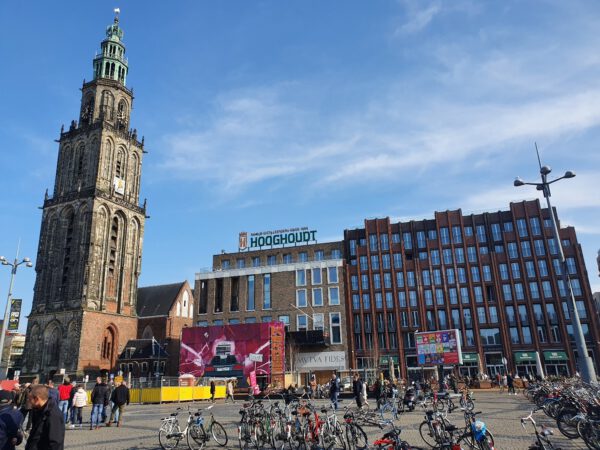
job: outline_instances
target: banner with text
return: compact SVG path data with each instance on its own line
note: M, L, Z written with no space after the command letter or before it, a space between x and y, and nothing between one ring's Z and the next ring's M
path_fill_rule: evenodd
M11 306L8 325L7 330L10 331L18 331L20 320L21 311L22 299L11 299Z
M459 332L456 328L451 330L445 330L415 333L415 337L418 360L418 365L449 365L462 364L462 357Z

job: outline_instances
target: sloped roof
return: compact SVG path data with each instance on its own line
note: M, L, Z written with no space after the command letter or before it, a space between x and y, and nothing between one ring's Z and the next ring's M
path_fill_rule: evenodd
M133 339L128 341L119 357L119 360L132 360L137 359L160 358L167 358L168 354L155 339Z
M178 294L186 282L183 282L138 288L137 295L137 313L138 317L158 316L167 316Z

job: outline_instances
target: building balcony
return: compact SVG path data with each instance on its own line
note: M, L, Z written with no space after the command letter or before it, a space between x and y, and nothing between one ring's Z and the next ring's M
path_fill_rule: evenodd
M291 343L296 345L300 347L321 346L329 346L329 336L328 332L321 330L303 330L299 331L286 331L286 340L289 339Z

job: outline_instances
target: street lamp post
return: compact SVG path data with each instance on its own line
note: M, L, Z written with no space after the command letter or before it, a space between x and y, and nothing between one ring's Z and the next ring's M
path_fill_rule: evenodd
M4 266L11 266L11 275L6 305L5 306L4 319L2 325L2 329L0 337L0 373L2 369L3 359L3 353L5 338L7 331L9 319L9 314L12 296L12 290L16 273L18 268L21 264L25 264L27 268L33 266L29 257L25 257L19 262L18 257L19 250L17 248L17 253L13 262L9 262L4 256L0 256L0 263ZM10 351L6 363L7 371L10 359Z
M583 381L596 383L597 379L592 360L588 355L587 348L573 292L560 237L556 218L550 202L550 184L554 183L560 180L575 177L575 173L571 171L566 171L564 175L551 181L547 178L551 171L550 167L540 165L541 183L532 183L523 181L520 177L517 177L514 182L515 187L530 185L536 186L536 189L542 192L546 200L553 228L553 234L557 245L562 271L562 277L564 286L566 290L565 297L571 318L578 356L578 365Z

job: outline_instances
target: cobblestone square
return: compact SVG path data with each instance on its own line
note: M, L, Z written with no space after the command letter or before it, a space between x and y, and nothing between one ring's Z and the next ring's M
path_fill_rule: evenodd
M188 406L195 408L209 406L206 402L153 405L130 405L126 412L123 427L101 428L97 430L89 430L89 424L81 429L66 429L65 449L91 448L95 450L112 449L159 449L158 430L161 418L166 416L178 407L183 408L183 418ZM496 449L503 450L527 449L534 439L533 432L530 424L525 431L520 424L520 418L528 415L533 406L522 395L512 396L494 391L475 391L475 411L482 411L481 419L485 421L495 438ZM238 411L242 402L226 404L221 400L213 407L214 417L224 425L229 437L227 448L238 448L237 433ZM423 411L418 409L413 412L403 414L396 423L401 427L403 438L416 448L428 448L421 439L417 428L423 419ZM549 419L541 411L535 416L539 423L551 425L556 430L551 442L563 449L582 449L586 448L581 440L571 441L562 436ZM379 429L367 426L366 431L371 444L381 433ZM452 423L460 426L463 422L462 412L456 411L449 416ZM345 398L340 404L342 408L350 404L354 407L354 402ZM89 407L84 412L84 418L89 419ZM326 405L327 401L319 400L317 405ZM214 443L208 448L219 448Z

